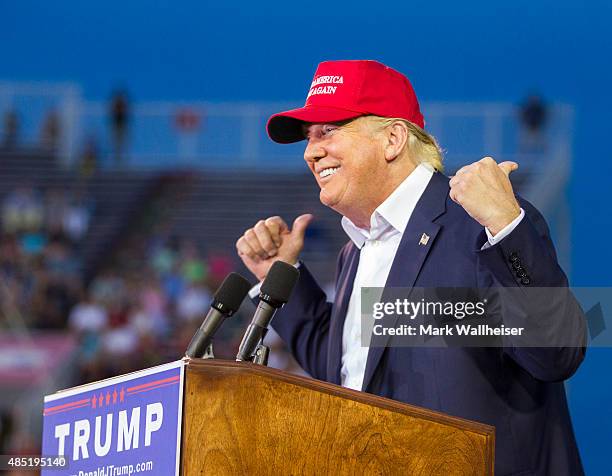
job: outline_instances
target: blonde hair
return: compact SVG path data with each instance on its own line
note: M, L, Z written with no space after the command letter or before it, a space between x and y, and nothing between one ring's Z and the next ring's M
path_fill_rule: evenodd
M379 132L396 122L399 121L406 125L409 135L404 150L408 152L409 156L420 163L426 163L431 165L437 172L443 172L444 167L443 162L443 153L441 148L435 138L413 123L401 118L390 118L375 116L365 116L369 123L374 124Z

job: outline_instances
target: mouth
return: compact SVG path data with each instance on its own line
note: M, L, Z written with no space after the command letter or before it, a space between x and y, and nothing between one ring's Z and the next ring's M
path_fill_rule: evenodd
M330 167L324 169L317 173L320 179L325 179L330 177L337 173L339 171L340 167Z

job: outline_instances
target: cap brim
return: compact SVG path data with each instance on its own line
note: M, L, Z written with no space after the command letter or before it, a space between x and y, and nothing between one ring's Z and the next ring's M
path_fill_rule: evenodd
M338 122L362 116L367 113L350 110L321 106L311 106L313 105L278 113L270 117L267 124L267 131L270 138L275 142L286 144L300 141L305 138L302 126L306 123L325 123Z

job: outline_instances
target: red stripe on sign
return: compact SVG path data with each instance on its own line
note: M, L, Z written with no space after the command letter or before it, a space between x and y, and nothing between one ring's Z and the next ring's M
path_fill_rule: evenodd
M70 407L81 406L84 404L89 404L90 400L91 399L83 399L85 400L81 400L61 405L44 409L44 414L58 410Z
M155 381L140 385L132 387L127 388L127 391L130 392L144 388L155 386L168 382L178 382L180 378L180 376L174 376L168 378Z
M45 410L43 413L44 417L45 416L52 414L57 414L65 412L74 410L75 409L87 407L89 406L89 403L84 403L84 404L67 408L62 409L55 411L51 411Z
M129 392L129 395L133 395L139 393L145 392L150 390L154 390L160 388L172 385L176 385L180 382L176 381L175 382L171 382L158 385L154 387L147 388Z

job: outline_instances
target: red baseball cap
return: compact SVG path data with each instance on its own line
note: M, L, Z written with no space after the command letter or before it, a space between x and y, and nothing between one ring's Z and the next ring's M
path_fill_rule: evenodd
M269 137L274 141L280 143L293 143L304 139L302 128L303 123L330 123L343 121L365 115L374 115L384 117L404 118L424 129L424 119L415 93L409 80L402 74L380 62L368 60L346 60L342 61L328 61L320 63L314 76L304 107L274 114L268 121L267 130Z

